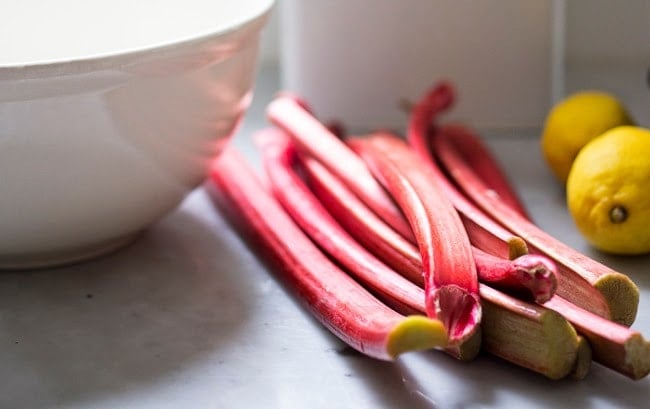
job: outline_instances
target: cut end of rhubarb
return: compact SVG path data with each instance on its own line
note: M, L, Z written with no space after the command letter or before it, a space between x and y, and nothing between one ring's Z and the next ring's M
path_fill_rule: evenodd
M638 333L636 333L626 341L625 345L626 357L625 365L629 371L625 374L636 381L647 376L650 372L650 342L644 339L642 335Z
M507 240L509 255L509 260L513 260L529 253L528 247L526 243L522 238L517 236L514 236Z
M585 378L589 372L591 367L592 359L592 350L590 345L588 341L583 336L578 336L578 347L576 360L570 375L572 379L581 380Z
M518 278L522 285L529 290L535 302L539 303L543 303L549 300L555 293L557 286L557 269L554 263L546 257L538 255L528 254L513 260L517 272Z
M571 374L578 358L579 348L579 338L573 326L561 315L555 311L547 310L542 317L543 333L546 338L548 348L543 353L547 355L544 367L539 371L551 379L561 379Z
M601 276L593 285L603 294L609 305L612 320L628 327L633 324L637 314L639 299L639 290L635 283L626 275L617 272L614 272Z
M449 342L452 346L460 344L464 342L475 333L478 329L482 314L480 301L476 294L473 294L456 285L445 285L435 290L435 293L429 298L432 304L427 306L427 310L430 316L434 317L441 320L447 330L449 338Z
M394 327L388 336L387 345L387 351L392 358L396 358L400 354L408 352L437 348L442 348L446 346L448 342L447 332L441 321L418 315L413 315L407 317Z

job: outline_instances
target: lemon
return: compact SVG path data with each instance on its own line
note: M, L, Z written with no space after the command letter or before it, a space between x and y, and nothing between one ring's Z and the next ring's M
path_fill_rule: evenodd
M650 130L633 126L620 126L606 132L585 145L576 158L570 171L566 186L568 208L581 234L595 247L606 252L618 254L640 254L650 252Z
M565 184L572 163L579 151L586 143L607 130L620 125L632 125L631 119L622 103L613 95L598 91L580 91L569 96L554 106L548 114L545 122L541 140L541 146L546 161L556 177Z

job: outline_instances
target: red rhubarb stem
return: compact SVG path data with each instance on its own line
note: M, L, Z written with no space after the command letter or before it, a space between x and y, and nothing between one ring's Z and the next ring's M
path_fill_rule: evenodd
M264 166L274 195L290 216L313 241L361 282L383 301L402 314L424 314L424 294L423 290L396 273L368 252L338 224L308 188L292 166L295 158L294 151L286 138L279 138L276 133L273 143L267 140L263 149Z
M270 133L271 138L276 140L276 144L270 143L268 136L264 145L264 160L271 185L276 197L282 205L313 241L317 243L334 260L341 265L361 283L375 293L379 293L382 299L391 300L388 304L424 312L424 297L422 289L407 281L397 273L384 265L346 233L326 211L315 196L302 181L297 170L291 166L294 156L290 146L276 134ZM478 352L478 347L465 345L459 349L446 349L448 353L464 360L472 359ZM507 299L507 296L481 286L481 294L486 293L491 300ZM512 342L521 342L521 335L512 330L513 336L509 338L502 333L509 330L506 327L499 330L502 339L508 339ZM525 359L517 354L506 355L505 359L530 367ZM504 345L500 345L489 350L503 356ZM364 211L371 216L377 218L366 206ZM500 311L499 315L508 314L508 311ZM491 334L487 328L482 334ZM527 309L535 309L528 305ZM532 365L536 371L540 369ZM397 233L392 232L403 240Z
M472 130L459 124L447 124L441 126L441 131L451 136L450 141L456 147L466 163L500 199L504 203L524 217L531 220L523 202L518 195L497 160L489 149L483 142L478 134Z
M420 316L404 317L382 303L327 258L295 224L278 203L257 180L256 176L244 158L231 146L223 152L212 168L210 177L215 186L214 195L217 203L228 218L255 247L259 255L264 255L278 276L293 294L298 297L321 323L348 345L366 355L377 359L391 360L401 353L413 350L444 346L446 339L444 328L439 322Z
M526 303L508 296L483 284L480 284L481 302L485 309L485 319L495 325L483 326L482 336L486 350L507 360L543 374L554 379L564 376L571 367L571 333L575 336L575 331L567 324L563 326L562 321L542 311L543 307ZM311 186L320 200L336 219L345 224L348 231L356 233L362 245L376 249L379 257L384 257L394 251L393 245L401 241L404 248L408 249L404 258L410 259L405 270L416 264L416 273L421 271L421 263L416 248L384 223L362 203L338 180L313 158L307 158L302 162ZM466 342L461 349L447 349L448 353L464 360L472 359L477 352L471 342ZM399 263L402 258L398 249L394 262ZM344 252L332 252L333 258L344 256ZM374 246L373 242L384 243L384 239L388 239L385 245ZM312 237L316 241L321 235L317 231ZM539 315L539 325L532 324ZM477 269L481 272L481 267L477 265ZM352 269L359 267L353 264ZM528 325L514 325L523 323Z
M383 222L333 175L313 158L305 158L301 162L311 189L331 215L360 243L377 257L381 259L402 275L418 285L423 286L421 258L417 248L398 234ZM472 246L479 281L497 286L507 291L538 302L545 302L553 295L557 284L556 267L549 259L538 255L523 255L512 260L495 257Z
M436 140L441 133L439 128L431 124L440 113L438 107L427 102L434 99L431 95L441 94L447 96L453 96L446 87L435 87L416 104L412 110L409 120L407 134L409 143L427 164L439 185L461 215L471 241L477 247L491 254L503 257L512 249L512 244L523 241L517 231L508 229L492 219L492 215L488 216L487 202L483 200L473 202L452 183L440 167L437 159L432 154L432 147L429 142ZM562 263L558 263L558 291L572 301L597 314L607 318L612 317L610 306L603 295L598 291L586 280ZM520 220L524 218L511 210ZM494 198L489 203L500 202ZM486 188L486 196L494 196L489 193ZM553 259L552 254L544 253ZM461 178L453 177L457 181ZM479 204L481 208L477 207L475 203Z
M450 175L465 193L488 214L508 229L525 240L534 252L543 254L553 259L558 264L559 276L558 294L583 308L629 326L634 320L638 308L639 292L637 287L629 278L590 258L561 242L538 227L499 200L472 170L464 162L450 141L451 136L439 131L433 138L433 151ZM602 308L603 303L606 308Z
M479 279L483 282L510 293L517 293L528 299L541 303L548 301L555 293L557 285L557 276L555 264L544 256L529 254L523 255L511 260L502 259L486 253L475 247L473 253L479 272Z
M407 138L410 145L419 155L420 159L428 165L432 176L439 187L449 199L459 213L473 245L493 255L506 258L514 258L519 255L527 253L526 245L522 240L484 214L481 210L463 196L432 159L429 144L429 133L434 119L452 105L454 96L452 87L446 83L441 83L433 88L417 103L412 108L407 129Z
M591 347L594 360L616 371L636 380L643 378L650 373L650 343L639 332L601 317L581 308L559 296L555 296L543 306L558 312L574 325L578 332L588 340Z
M311 189L323 205L340 224L348 232L360 243L401 275L419 286L423 286L422 264L418 250L412 243L399 234L389 226L374 213L341 181L319 162L312 157L300 157L300 163Z
M354 192L362 197L373 198L367 205L397 231L405 237L412 239L413 234L400 211L385 193L383 189L371 175L366 165L341 140L299 103L293 98L285 95L281 95L273 100L267 107L267 115L270 120L290 135L297 148L316 158L348 185Z
M451 344L460 344L474 334L480 321L481 311L478 289L478 279L469 240L458 215L450 203L436 188L435 184L428 176L428 172L405 142L392 135L378 133L366 138L357 138L349 141L354 150L364 159L371 171L391 194L406 217L414 233L422 261L424 278L425 300L428 315L441 320L445 324Z

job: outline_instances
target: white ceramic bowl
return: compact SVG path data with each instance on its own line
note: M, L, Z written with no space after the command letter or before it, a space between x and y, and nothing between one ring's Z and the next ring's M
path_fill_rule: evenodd
M111 0L9 1L0 0L4 18L0 28L0 268L27 268L47 266L85 259L120 247L147 226L177 206L185 195L204 180L209 164L235 130L250 101L261 31L274 0Z

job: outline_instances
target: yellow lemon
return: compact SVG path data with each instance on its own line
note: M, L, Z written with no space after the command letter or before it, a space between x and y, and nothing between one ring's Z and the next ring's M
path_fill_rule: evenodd
M549 113L545 122L541 140L541 145L544 156L550 168L558 179L565 184L573 160L584 145L594 138L607 130L620 125L632 125L631 119L622 103L613 95L598 91L583 91L571 95L554 106Z
M650 130L633 126L621 126L610 130L585 145L576 158L570 171L566 186L568 208L580 232L594 247L606 252L618 254L640 254L650 252Z

